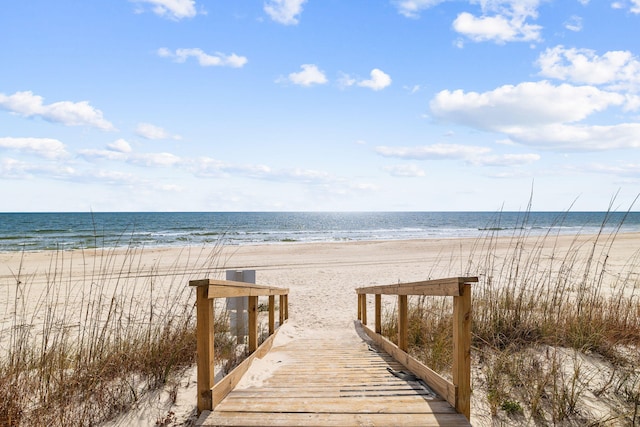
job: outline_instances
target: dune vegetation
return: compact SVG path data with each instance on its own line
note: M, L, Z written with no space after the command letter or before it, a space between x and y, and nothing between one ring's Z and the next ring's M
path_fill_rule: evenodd
M588 236L576 235L567 251L557 249L555 243L559 236L550 230L545 234L533 236L525 213L521 225L510 238L507 256L498 256L496 246L500 220L488 235L478 240L461 275L479 275L479 283L473 286L472 367L472 419L482 424L529 425L640 425L640 248L622 265L610 265L609 254L614 245L620 224L614 226L614 232ZM452 347L451 300L431 297L413 297L409 311L409 341L410 353L444 376L450 376ZM397 323L395 309L389 309L384 317L382 333L397 341ZM601 229L612 226L605 220Z

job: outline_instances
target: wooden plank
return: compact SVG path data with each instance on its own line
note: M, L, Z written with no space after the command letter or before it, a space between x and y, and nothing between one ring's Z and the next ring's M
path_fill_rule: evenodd
M282 294L288 293L288 288L260 285L252 283L235 281L229 280L207 279L203 279L199 280L193 280L189 281L189 286L213 286L211 285L219 286L236 287L252 289L257 290L269 290L282 291L281 295Z
M269 335L273 334L275 331L275 296L271 295L270 294L268 302L269 318L268 322L269 324L268 329L269 327Z
M209 290L210 298L234 297L243 296L258 296L281 295L284 293L288 292L288 289L270 288L260 288L228 286L228 285L213 284L208 286ZM242 282L233 282L237 284Z
M382 326L381 315L382 310L381 305L381 294L375 294L375 329L376 333L381 333Z
M368 413L373 412L393 414L398 413L430 414L434 413L451 414L456 413L452 406L445 401L440 400L434 401L427 400L420 396L400 396L393 399L386 397L356 397L340 398L334 397L326 398L320 397L311 399L294 397L288 398L264 396L260 398L245 398L237 397L232 393L215 408L217 412L235 411L250 412L275 412L298 413L303 412L326 413Z
M471 286L468 284L464 284L462 295L458 297L454 297L453 316L453 383L457 388L457 396L455 404L456 410L470 419L470 405L471 383L470 373L471 369L471 324L472 320L471 301Z
M281 326L284 322L285 318L284 304L285 306L285 296L280 294L279 299L279 323Z
M214 357L214 330L213 307L213 300L208 297L208 287L198 287L196 291L196 307L197 311L196 315L197 361L197 404L198 412L213 409L211 389L214 385L214 381L215 375L214 370L215 366Z
M453 405L455 405L456 390L453 384L442 377L437 373L426 366L405 352L401 350L394 344L381 335L377 334L367 326L361 325L364 331L374 342L422 380L437 393Z
M470 425L460 414L421 414L417 416L413 414L380 414L376 413L356 414L345 413L341 414L301 413L250 413L238 411L239 412L227 412L220 414L203 413L196 424L203 426L263 426L284 427L307 426L332 426L336 427L353 426L395 426L400 425L408 427L429 427L436 426L465 427Z
M357 288L356 291L359 294L375 294L398 295L414 295L437 296L460 296L460 285L467 283L473 283L478 282L478 277L453 277L442 279L430 280L398 284L376 286Z
M433 395L427 390L420 390L408 388L407 389L389 390L384 389L367 391L353 390L342 391L338 390L313 390L299 389L296 393L296 398L301 399L332 398L365 397L385 397L390 398L412 396L419 396L429 400L443 400L438 398L433 398ZM267 395L271 398L291 398L293 390L285 389L279 391L271 390L265 393L266 390L259 389L257 390L234 390L234 398L255 399L259 399Z
M362 322L365 326L367 323L367 295L362 293L361 298L361 306L362 304L361 314L362 318L361 319Z
M248 347L249 353L253 353L257 349L258 345L258 296L249 296L248 299Z
M406 352L408 348L408 299L407 295L398 295L398 329L397 333L398 337L398 346L401 350Z
M288 294L288 290L287 288L287 293L284 294L284 319L287 320L289 319L289 311Z

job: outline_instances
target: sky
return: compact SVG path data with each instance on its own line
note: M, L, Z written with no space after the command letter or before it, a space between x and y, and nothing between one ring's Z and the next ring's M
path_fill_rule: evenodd
M525 209L531 199L533 211L628 210L640 189L640 0L55 0L5 1L0 12L0 212L201 211L489 211Z

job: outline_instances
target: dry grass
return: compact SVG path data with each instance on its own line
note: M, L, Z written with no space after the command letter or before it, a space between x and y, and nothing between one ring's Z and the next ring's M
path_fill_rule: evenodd
M484 401L474 407L487 407L490 414L472 414L491 423L539 425L640 425L640 295L640 252L636 252L625 265L610 266L609 259L620 224L613 233L604 233L605 226L610 226L605 219L600 234L588 239L576 236L569 249L558 250L557 237L550 232L541 236L529 236L526 213L521 226L512 236L506 256L498 255L497 232L479 239L461 276L478 275L481 281L473 287L473 311L474 399L481 397ZM443 375L450 377L452 341L451 328L451 302L443 298L413 297L409 313L409 351ZM395 313L386 313L382 332L395 341L396 327Z
M157 265L142 265L142 250L131 247L124 251L112 249L96 249L82 277L71 277L70 272L75 263L88 263L84 251L80 260L77 252L56 251L46 274L46 284L34 284L35 276L24 271L25 265L14 272L14 298L7 310L12 324L0 332L0 343L5 350L0 356L0 426L58 425L71 426L95 425L129 409L145 392L162 386L195 362L195 297L188 286L189 272L181 270L177 265L187 265L205 277L218 269L218 246L197 250L185 249L169 270L159 270ZM235 345L226 333L228 325L225 313L221 311L216 316L217 355L231 359L235 357Z

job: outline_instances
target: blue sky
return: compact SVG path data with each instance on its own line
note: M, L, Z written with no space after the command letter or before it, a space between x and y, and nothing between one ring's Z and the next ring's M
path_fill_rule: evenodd
M605 210L617 192L614 208L626 209L640 190L640 0L468 0L241 0L26 0L5 2L0 17L0 211L274 211L517 210L525 208L533 188L533 210L575 210Z

